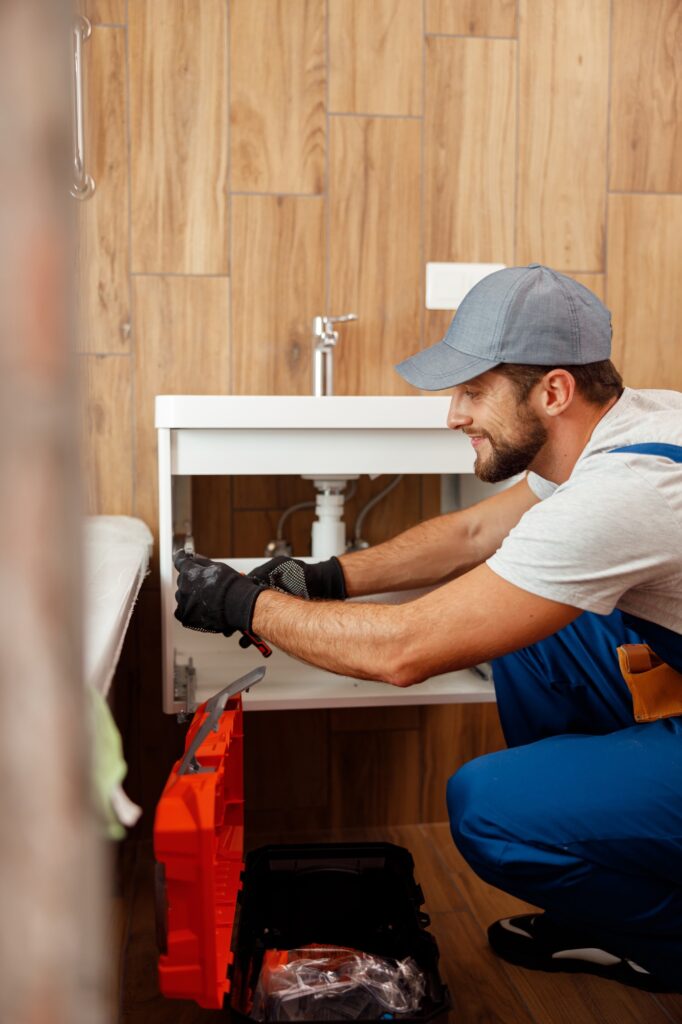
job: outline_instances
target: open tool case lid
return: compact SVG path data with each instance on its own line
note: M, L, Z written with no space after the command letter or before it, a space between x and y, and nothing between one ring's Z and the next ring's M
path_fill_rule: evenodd
M221 1008L231 985L227 970L232 960L231 945L243 864L244 824L242 691L262 679L264 669L255 670L198 707L188 733L183 758L175 764L157 807L154 831L154 851L159 871L158 892L164 901L159 970L160 988L165 997L191 999L206 1008Z

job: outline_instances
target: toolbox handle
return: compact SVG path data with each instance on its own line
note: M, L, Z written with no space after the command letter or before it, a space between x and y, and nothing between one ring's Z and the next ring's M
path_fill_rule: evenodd
M211 731L217 731L218 722L229 700L262 680L266 672L265 667L259 667L231 683L208 700L203 708L208 716L195 735L184 756L178 771L178 775L197 773L209 773L215 771L215 767L200 765L195 754Z

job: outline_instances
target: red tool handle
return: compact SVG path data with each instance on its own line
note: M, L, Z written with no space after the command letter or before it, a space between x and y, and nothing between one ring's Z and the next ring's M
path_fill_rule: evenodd
M243 631L242 636L239 641L239 645L245 649L252 645L256 647L262 655L265 658L269 657L273 652L266 642L256 635L247 631Z

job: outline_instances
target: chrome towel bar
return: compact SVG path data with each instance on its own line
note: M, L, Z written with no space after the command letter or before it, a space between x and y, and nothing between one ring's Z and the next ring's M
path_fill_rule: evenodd
M71 197L81 200L87 199L94 193L95 184L91 176L86 172L85 163L83 82L83 43L91 36L91 25L88 19L80 14L74 17L72 28L73 56L73 94L74 180L70 190Z

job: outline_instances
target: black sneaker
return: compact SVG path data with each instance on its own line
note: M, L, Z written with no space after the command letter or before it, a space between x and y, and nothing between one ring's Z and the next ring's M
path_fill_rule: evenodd
M488 927L488 940L493 952L507 961L526 968L553 972L590 973L648 991L663 992L680 992L680 986L666 982L633 961L612 953L589 941L585 934L555 925L542 912L501 919Z

